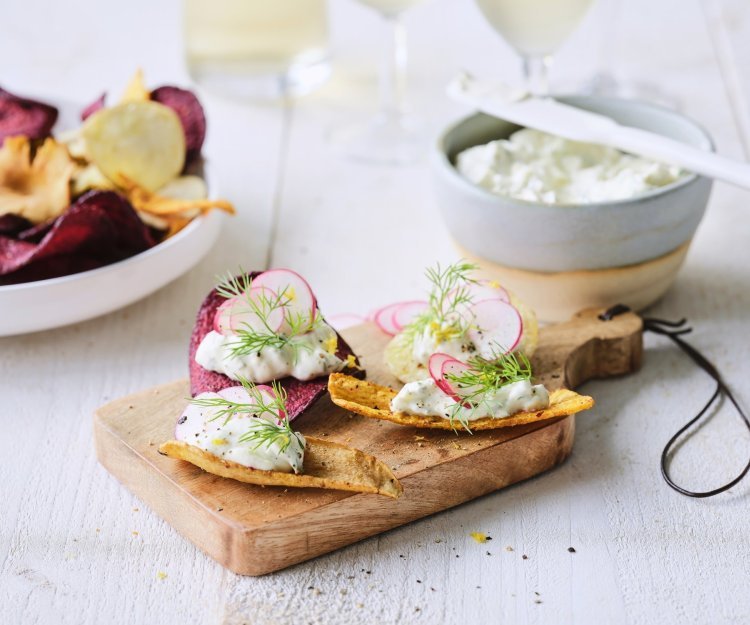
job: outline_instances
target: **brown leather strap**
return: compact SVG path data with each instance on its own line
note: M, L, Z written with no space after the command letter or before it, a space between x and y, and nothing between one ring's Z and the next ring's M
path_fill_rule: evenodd
M687 320L671 321L647 317L643 319L644 331L648 331L668 337L716 382L716 389L708 401L701 410L675 433L666 444L661 455L661 472L664 479L669 486L676 491L686 496L697 498L711 497L725 491L739 483L750 471L750 459L744 468L734 479L710 491L694 491L681 487L673 481L669 473L669 467L671 460L669 455L678 438L704 417L712 406L722 397L726 397L730 401L750 431L750 420L738 402L731 390L726 384L717 368L702 354L681 337L693 331L691 327L686 327ZM606 321L629 310L628 306L616 305L601 314L600 319Z

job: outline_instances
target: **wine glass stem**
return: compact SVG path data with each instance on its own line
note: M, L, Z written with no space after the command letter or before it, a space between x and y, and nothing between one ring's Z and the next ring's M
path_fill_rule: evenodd
M526 88L529 93L538 96L544 96L549 95L548 71L552 58L549 54L544 56L523 56L523 71Z
M390 30L390 40L388 44L381 74L380 95L380 111L382 116L397 118L404 114L405 108L406 84L407 50L406 29L399 15L386 15L386 19Z

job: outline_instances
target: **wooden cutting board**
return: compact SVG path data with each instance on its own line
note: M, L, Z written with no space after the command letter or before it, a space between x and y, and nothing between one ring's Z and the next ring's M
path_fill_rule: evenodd
M116 400L95 411L94 423L96 453L103 466L189 540L221 564L238 574L259 575L282 569L390 529L459 504L536 475L562 463L572 451L575 416L474 434L421 430L352 415L333 405L326 396L293 423L304 434L337 441L370 453L390 465L405 489L398 501L376 495L323 490L255 486L211 475L188 463L162 456L156 451L160 442L172 438L175 422L189 398L188 380L179 380ZM574 388L588 379L629 373L639 368L642 354L641 318L629 312L606 322L597 318L600 311L585 311L566 323L543 328L533 361L536 377L551 389L563 386ZM388 339L374 324L363 324L342 332L375 382L399 386L382 363L382 351Z

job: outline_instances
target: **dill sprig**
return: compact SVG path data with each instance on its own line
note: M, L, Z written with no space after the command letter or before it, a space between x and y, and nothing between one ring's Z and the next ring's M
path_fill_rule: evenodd
M478 283L475 279L471 278L470 273L479 269L476 264L461 260L453 264L443 267L438 262L434 267L430 267L424 272L431 285L431 289L428 298L428 308L414 319L405 330L410 339L422 333L428 326L440 334L439 339L445 340L462 336L468 328L470 322L466 318L467 308L473 301L470 291L469 285Z
M306 342L298 341L299 337L312 331L321 321L320 317L313 318L308 314L290 311L288 304L293 300L287 286L279 293L267 294L265 290L259 290L251 295L252 279L249 274L240 268L240 274L236 276L230 273L220 278L215 290L223 297L240 299L243 307L240 312L249 312L260 321L261 328L254 328L244 321L234 332L236 338L227 345L233 358L261 352L265 348L271 347L281 349L287 346L291 347L293 361L296 362L300 350L304 349L309 351L313 348ZM280 332L270 324L271 315L280 308L283 312L284 331Z
M273 397L269 398L260 391L255 384L241 377L238 381L251 398L251 402L238 402L221 397L209 398L194 398L190 400L192 404L217 411L208 421L224 418L224 426L235 416L246 414L254 418L248 431L240 436L239 441L243 443L254 443L253 450L278 444L280 453L284 453L295 438L301 445L300 435L292 430L286 407L287 393L277 381L272 383Z
M451 424L457 419L463 428L471 433L468 423L471 415L482 407L486 405L488 394L512 383L531 380L532 376L532 369L528 358L522 353L506 353L501 349L496 349L490 358L483 358L479 356L474 356L467 361L468 368L458 373L450 373L446 375L446 380L459 391L460 399L453 408L449 417Z

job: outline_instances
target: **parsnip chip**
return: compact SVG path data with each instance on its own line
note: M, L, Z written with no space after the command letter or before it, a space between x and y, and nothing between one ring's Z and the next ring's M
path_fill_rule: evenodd
M8 137L0 150L0 215L9 213L19 215L34 223L40 223L58 216L70 205L70 196L69 183L75 167L65 147L50 138L45 140L32 161L29 140L25 137Z
M85 140L87 157L109 178L119 186L122 176L152 193L179 175L184 166L186 152L185 139L180 120L174 111L160 103L138 101L125 103L98 111L89 117L83 125L83 136Z
M196 183L187 179L182 184L178 181L194 177L188 176L176 179L162 188L173 197L169 197L153 193L139 186L124 176L120 176L120 185L129 201L142 216L146 214L168 223L169 236L178 231L199 214L208 212L216 208L234 215L235 209L230 202L220 199L195 199L174 197L177 193L194 194L200 193L201 187ZM149 222L149 218L143 220Z
M261 485L318 488L378 494L394 498L400 497L403 492L402 486L387 466L376 458L361 451L328 441L306 437L304 460L304 473L299 474L253 469L232 461L224 460L210 453L181 441L173 440L160 444L159 453L189 462L210 473L248 483Z
M390 411L390 403L397 393L394 389L358 379L339 373L334 373L329 376L328 388L332 401L337 405L351 412L367 417L387 420L402 425L423 428L451 430L459 426L448 419L436 416L420 416L400 412L394 413ZM502 428L570 415L589 409L594 405L593 399L566 389L559 389L550 393L550 406L546 409L533 412L520 412L505 418L496 418L486 417L471 421L469 425L472 431Z

